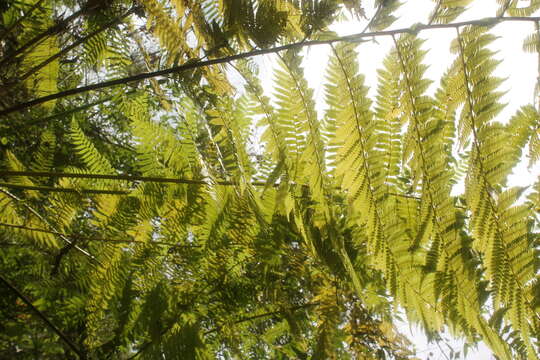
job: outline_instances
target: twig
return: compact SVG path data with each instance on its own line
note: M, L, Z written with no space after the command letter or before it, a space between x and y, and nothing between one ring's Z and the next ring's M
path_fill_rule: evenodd
M136 11L138 7L133 7L125 13L117 17L111 21L94 31L79 39L68 46L40 63L29 70L23 75L19 79L18 77L18 82L22 82L33 74L41 69L53 61L94 37L114 26L122 21L126 17L130 15Z
M498 17L504 17L504 16L510 5L512 0L506 0L506 1L503 6L500 13L499 12Z
M23 190L32 190L48 192L74 193L79 195L84 194L101 194L122 195L126 195L132 192L125 190L111 190L89 189L65 188L56 187L38 186L25 185L8 183L0 182L0 187Z
M37 316L43 320L71 349L75 353L77 354L80 359L86 359L86 355L58 328L49 320L45 314L35 307L29 299L20 291L6 279L0 274L0 280L14 293L30 308L35 312Z
M0 192L5 194L14 200L22 203L24 207L28 210L44 223L56 232L57 232L51 224L41 215L34 209L28 205L24 203L21 199L16 196L8 191L0 188ZM85 250L76 245L73 247L94 261L100 263L97 259ZM68 244L72 244L72 241L65 236L58 232L59 237Z
M237 324L254 320L261 318L280 314L284 312L284 310L276 310L278 311L274 311L247 317L240 318L239 320L235 321L234 320L234 324ZM296 311L302 309L319 305L319 303L307 303L307 304L295 306L288 309L290 311ZM209 330L204 333L204 335L207 335L211 333L216 332L220 330L222 326L217 326L216 328Z
M60 232L37 228L29 227L22 225L3 223L0 222L0 226L19 229L23 230L54 234L54 235L70 237L76 240L87 241L105 242L118 243L145 243L158 245L175 247L182 248L197 248L202 246L196 245L181 245L169 242L155 241L154 240L146 242L146 241L126 239L109 239L89 237L85 237L77 235L70 235Z
M129 145L125 145L115 142L107 137L107 135L102 133L100 129L96 126L90 123L91 128L88 130L97 137L96 138L112 146L120 148L125 150L131 152L135 151L135 149ZM91 115L93 116L100 113L99 112L95 113ZM115 120L117 120L116 117Z
M12 171L0 171L0 177L19 176L44 177L61 178L72 178L95 179L116 180L164 183L189 184L200 185L211 185L212 181L190 179L174 178L150 177L131 175L125 175L91 174L73 173L51 172ZM219 180L214 182L218 185L238 185L238 182L232 181L223 181ZM252 182L252 186L266 186L266 182ZM87 189L87 191L99 191L97 190L91 190ZM23 185L17 185L22 189ZM279 186L279 184L275 184L275 186Z
M104 103L113 99L113 96L107 96L93 102L77 107L67 110L59 112L43 118L30 119L27 121L21 123L10 128L8 131L19 132L29 126L34 125L41 123L46 123L56 118L73 114L93 107ZM130 95L136 92L135 91L131 91L124 94L125 95Z
M535 102L537 111L540 112L540 98L539 94L540 90L540 26L538 22L536 22L535 25L535 31L538 39L538 43L536 44L536 48L538 56L537 62L538 62L538 68L537 80L534 93L533 94L534 100L533 98L533 102L534 104ZM536 127L540 126L540 124Z
M361 32L361 34L365 33L372 25L375 20L376 20L384 6L384 2L382 1L381 1L377 8L375 13L374 15L369 21Z
M235 325L240 323L258 319L259 318L275 315L282 313L282 309L281 311L277 311L269 312L257 315L242 318L234 322ZM147 343L143 344L139 350L135 354L128 358L128 360L131 360L136 358L143 352L154 342L148 341ZM319 303L310 303L301 305L290 308L289 311L296 311L300 309L319 305ZM206 335L220 330L221 326L215 328L207 331L202 335ZM161 332L161 337L173 327L171 326Z
M87 7L83 7L78 11L74 12L72 15L50 27L43 32L37 35L19 48L15 50L11 53L0 60L0 67L5 66L8 62L40 42L48 36L54 35L62 31L67 25L67 24L87 11L88 9Z
M439 14L439 12L442 0L438 0L435 8L428 22L428 25L431 25L435 19L436 19Z
M38 0L31 8L18 19L8 28L0 35L0 39L2 39L7 35L8 35L23 21L30 16L37 7L39 7L44 0Z

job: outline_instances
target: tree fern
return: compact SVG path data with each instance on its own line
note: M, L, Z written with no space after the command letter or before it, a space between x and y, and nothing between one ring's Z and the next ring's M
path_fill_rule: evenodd
M461 64L459 72L466 90L463 99L466 103L462 114L462 138L468 138L472 132L473 150L473 162L470 166L466 181L466 196L468 205L472 212L472 227L476 247L486 255L487 276L496 294L496 306L504 304L510 307L510 321L524 333L523 340L527 346L528 357L534 356L534 350L528 336L530 325L519 320L519 314L527 308L530 300L523 289L532 273L525 279L518 276L522 270L521 265L514 267L514 261L523 265L523 260L516 259L507 252L510 245L519 247L515 251L531 259L524 263L532 264L533 254L528 243L514 244L515 236L519 237L519 231L509 238L503 229L508 226L496 204L502 195L498 189L499 184L504 183L506 177L519 159L519 153L515 154L514 149L519 148L521 140L518 132L512 141L507 142L510 152L502 153L494 146L505 132L501 126L489 122L501 107L496 102L499 94L493 92L498 84L498 80L487 76L496 63L488 58L489 52L482 47L490 41L489 37L471 29L458 36L457 42ZM516 117L509 127L514 128L519 121ZM483 71L477 72L472 69L481 65ZM515 195L510 201L516 201Z
M396 331L395 313L402 310L410 323L420 324L431 341L440 341L445 332L464 339L468 346L483 341L499 359L537 359L539 328L538 234L539 182L529 187L512 187L510 175L528 157L532 166L539 160L538 113L535 104L520 106L507 122L497 121L502 109L501 79L492 76L499 62L493 50L492 25L513 21L536 22L537 1L498 1L497 17L455 23L473 2L436 0L425 25L386 31L396 20L401 1L352 2L348 0L294 1L151 0L135 6L123 0L103 4L43 3L31 1L8 4L0 22L2 77L2 116L10 116L1 126L0 255L3 272L21 290L1 299L1 319L17 332L0 331L0 347L16 342L23 355L50 357L82 353L94 358L319 358L412 359L411 345ZM456 57L431 91L427 71L425 43L417 34L440 28L457 30L451 49ZM324 82L324 106L307 83L304 69L312 53L300 54L300 47L326 46L330 54ZM385 36L394 43L378 70L373 93L367 88L363 66L365 41ZM341 37L327 29L334 20L347 18L351 12L365 29L359 34ZM48 333L16 301L26 293L57 331ZM250 57L276 52L273 90L266 87L261 64ZM105 31L88 36L128 7L131 15ZM538 53L538 29L525 39L524 51ZM40 68L43 56L54 61ZM56 19L61 28L49 27Z

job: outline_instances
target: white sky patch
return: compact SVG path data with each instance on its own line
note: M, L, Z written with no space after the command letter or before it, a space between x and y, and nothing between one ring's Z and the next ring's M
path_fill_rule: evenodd
M495 72L495 76L505 79L499 90L506 92L501 101L507 105L495 120L504 123L508 122L520 107L529 104L534 104L534 90L538 74L538 58L536 54L525 53L522 48L524 38L535 30L532 22L504 22L493 27L489 32L498 37L489 47L496 52L495 58L502 60ZM418 36L425 40L422 48L428 51L423 62L429 66L425 76L434 81L428 91L432 95L439 86L439 80L457 56L450 52L450 42L457 37L455 29L435 29L421 31ZM377 69L382 68L382 62L393 46L392 37L384 36L362 42L357 48L360 73L365 74L365 83L370 88L369 95L373 100L376 93L377 77ZM318 116L322 119L325 104L324 97L324 87L326 71L330 50L329 45L319 45L303 49L304 63L304 74L309 85L314 91ZM389 29L407 28L417 23L427 23L436 2L429 0L406 1L396 14L399 18ZM420 328L412 324L402 323L398 328L413 341L420 359L447 359L451 349L442 344L429 343ZM536 182L540 173L540 164L529 169L525 150L525 154L508 179L508 186L528 186ZM483 0L474 2L455 22L473 20L496 16L498 5L495 0ZM273 70L276 64L276 55L259 57L255 60L260 68L260 78L267 95L272 97L273 89ZM354 19L349 21L343 21L330 27L340 36L349 35L361 32L367 22ZM491 352L484 344L480 344L477 349L469 349L468 355L462 359L481 360L492 359ZM453 338L448 344L456 351L462 351L464 342ZM453 195L463 192L463 184L459 184L453 191ZM367 5L368 17L373 16L373 8Z

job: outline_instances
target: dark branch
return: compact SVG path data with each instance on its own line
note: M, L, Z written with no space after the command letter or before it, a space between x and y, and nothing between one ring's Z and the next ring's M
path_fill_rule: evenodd
M19 176L44 177L61 178L72 178L95 179L115 180L134 181L148 182L165 183L185 184L204 185L212 185L212 181L188 179L174 178L150 177L131 175L84 174L75 173L45 172L16 171L0 171L0 177ZM214 184L230 186L239 184L238 182L230 181L224 181L218 180ZM252 182L251 184L255 186L266 186L266 182ZM33 188L25 185L14 185L21 189L25 188L29 189ZM98 192L102 190L93 190L87 189L86 192ZM37 190L45 189L45 187L37 187ZM75 189L71 189L77 192L81 192ZM68 192L71 192L71 190L64 189ZM51 192L56 190L47 190Z
M123 19L135 12L138 8L134 7L125 13L117 17L111 21L94 31L79 39L60 51L53 55L48 58L29 70L17 80L19 81L23 81L53 61L94 37L114 26L119 23L121 23Z
M89 189L65 188L56 187L38 186L25 185L6 183L0 182L0 187L22 190L32 190L48 192L74 193L77 194L101 194L122 195L126 195L130 194L130 191L124 190L111 190Z
M22 225L3 223L0 222L0 226L4 227L13 228L29 231L33 231L37 232L46 233L73 238L74 240L87 241L103 242L118 243L144 243L181 248L196 248L201 247L198 245L181 245L169 242L157 241L147 241L128 239L110 239L90 237L85 237L77 235L71 235L55 231L37 228L29 227ZM67 246L71 246L75 243L73 241L72 244L68 244Z
M64 257L75 245L77 241L76 240L72 242L72 243L65 246L61 249L55 257L53 265L53 269L51 271L51 276L56 276L58 273L61 263L61 262Z
M37 35L12 53L3 58L0 62L0 67L4 66L10 61L30 48L36 45L47 37L53 35L60 33L70 22L86 12L88 9L87 7L83 7L65 19L50 27L43 32Z
M38 0L27 12L16 21L0 35L0 39L2 39L7 35L8 35L21 23L32 14L34 10L38 8L44 0Z
M54 228L40 213L30 206L22 201L20 198L6 190L0 188L0 191L12 199L23 204L21 205L24 207L45 224L58 233L58 235L65 243L70 244L73 242L72 240L60 233L55 230ZM85 250L74 244L75 249L82 253L89 258L94 261L100 263L97 259Z
M382 36L389 36L407 33L416 33L430 29L440 29L457 28L470 25L479 26L491 26L501 22L512 21L525 21L536 22L540 21L540 17L492 17L483 19L447 24L419 24L413 28L405 28L393 30L361 33L325 40L316 40L299 42L271 48L251 51L238 54L226 57L203 61L188 62L182 65L152 72L146 72L123 78L116 79L94 84L75 88L42 97L23 103L18 104L6 109L0 111L0 116L2 116L53 100L91 91L126 84L133 82L182 72L211 65L222 64L237 60L261 55L281 52L290 49L319 45L328 45L338 42L347 41L356 42L364 38L370 38Z
M234 322L234 324L237 324L254 320L283 313L283 310L277 310L279 311L274 311L252 316L240 318L240 319ZM135 354L128 358L128 360L131 360L136 358L150 346L154 342L150 341L142 345L139 349ZM319 303L309 303L302 305L298 305L287 310L291 311L296 311L301 309L319 305ZM221 330L221 325L215 328L207 331L203 334L205 335ZM169 326L168 328L162 331L161 336L165 335L173 326Z
M276 310L278 311L274 311L256 315L241 318L235 321L234 324L238 324L240 323L247 322L255 320L262 318L276 315L281 314L285 311L281 310ZM293 312L302 309L319 305L319 303L307 303L307 304L295 306L288 309L288 311L292 311ZM221 325L215 328L207 331L203 334L206 335L215 332L219 331L221 329Z
M80 359L86 359L86 356L67 336L48 319L46 315L36 308L28 298L23 294L19 290L0 274L0 279L5 285L9 289L19 298L44 322L67 344L72 351L78 355Z

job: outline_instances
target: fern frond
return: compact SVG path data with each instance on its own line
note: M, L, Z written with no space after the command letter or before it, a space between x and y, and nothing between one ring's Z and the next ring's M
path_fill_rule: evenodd
M459 1L451 0L433 0L437 3L434 10L430 16L430 23L441 24L445 24L449 23L453 21L458 17L466 10L466 6L470 4L472 0L464 0Z
M41 228L50 229L50 224L45 221L41 216L37 216L35 212L31 211L29 206L22 205L20 199L4 189L0 189L0 207L2 210L0 220L4 223L16 225L18 226L10 228L13 233L29 239L41 247L53 249L59 248L59 242L56 236L49 232L32 231L33 228Z
M59 67L59 63L58 59L55 59L31 75L25 80L25 84L31 91L35 93L37 97L49 95L58 91L57 83L58 81ZM58 52L57 38L54 36L47 37L33 48L23 59L22 68L26 72L43 61ZM51 110L54 106L56 101L45 102L44 106L47 110Z
M40 144L29 167L32 171L39 172L47 172L51 170L53 166L54 162L54 158L56 146L56 137L52 131L44 131L41 136Z
M397 18L394 14L399 8L402 4L402 2L398 0L392 0L388 1L384 0L377 0L376 3L378 9L374 18L370 22L370 29L374 31L378 31L383 30L387 28L393 24L397 19Z
M84 134L77 121L73 119L71 127L70 139L75 147L76 152L90 172L101 174L112 174L115 172L109 161L100 154L85 134Z
M156 36L163 48L167 50L168 54L167 59L168 65L178 61L186 56L187 59L197 57L198 50L190 47L187 42L187 33L190 28L190 17L186 18L185 23L182 23L183 17L179 17L179 20L174 19L166 10L161 2L154 0L144 1L144 7L148 13L147 24L147 28L152 28L154 36Z
M326 176L326 169L324 147L322 141L319 122L312 97L313 91L307 87L307 83L303 76L302 70L300 66L301 58L295 52L288 52L281 60L281 70L276 72L276 96L281 110L278 115L286 140L289 154L288 158L296 157L296 162L289 167L294 170L294 176L291 180L301 183L308 182L313 193L313 199L322 205L325 201L324 197L328 186Z
M530 0L526 1L522 1L529 4L525 5L520 2L514 1L509 1L509 5L507 7L507 13L511 16L530 16L536 11L540 8L540 1L536 0ZM501 3L501 8L507 4L501 0L498 1Z
M506 229L515 225L508 217L508 210L504 208L517 200L519 192L504 193L498 190L500 185L504 184L506 177L520 158L521 148L527 141L527 131L521 129L529 129L536 116L525 116L520 111L507 127L515 134L510 138L506 128L501 125L489 122L500 107L496 102L500 94L494 91L499 82L491 77L490 73L496 63L491 61L479 72L475 71L475 67L482 63L486 64L488 53L483 47L491 40L484 35L472 37L472 31L468 30L462 35L458 33L458 42L460 65L459 71L466 88L465 108L468 125L473 140L472 161L466 180L466 192L467 204L472 213L471 226L476 246L486 257L486 274L495 293L496 306L504 306L508 308L509 319L513 326L521 331L523 335L522 339L529 355L535 352L529 337L529 324L523 322L521 316L524 311L534 313L529 296L525 290L526 285L532 278L531 274L522 276L523 267L532 260L533 256L528 241L521 241L522 231L513 231L511 236ZM521 214L522 218L521 223L529 216L526 211ZM508 197L503 203L503 209L499 208L498 202ZM496 142L507 145L501 148L495 147ZM474 48L474 53L469 52Z
M6 156L3 162L5 167L9 170L14 171L26 171L27 169L17 157L10 151L6 149L5 156ZM8 178L11 183L29 186L34 186L35 184L33 180L25 176L10 176ZM32 198L37 198L39 193L35 190L25 190L25 194Z
M373 174L369 166L374 166L373 158L377 158L375 123L370 108L371 103L367 98L367 89L363 84L363 78L358 73L356 61L356 53L353 46L349 44L334 48L334 55L331 59L328 72L327 101L330 106L326 116L336 122L337 131L334 141L338 149L335 172L337 178L341 180L341 186L348 194L352 207L358 210L367 226L367 230L370 235L370 249L376 254L381 247L381 225L378 219L377 208L372 194L375 190L371 182ZM374 151L372 155L369 151Z
M220 101L216 110L208 110L209 122L217 128L214 139L220 148L224 164L228 174L236 181L240 183L241 188L249 185L253 171L251 162L245 147L249 140L250 123L250 119L247 115L246 98L240 98L234 105L228 102Z

